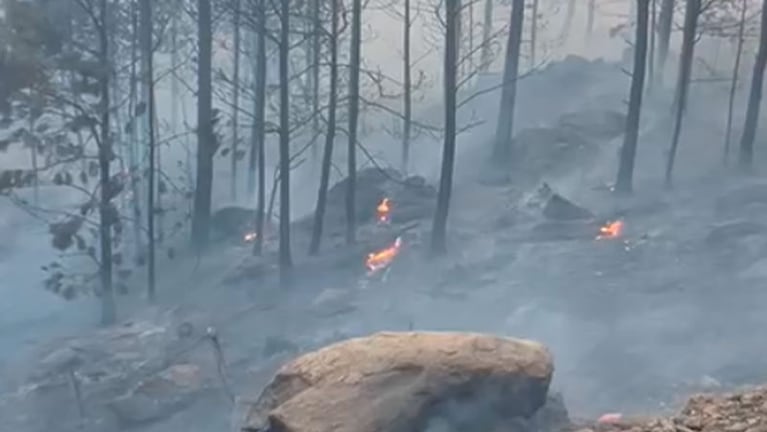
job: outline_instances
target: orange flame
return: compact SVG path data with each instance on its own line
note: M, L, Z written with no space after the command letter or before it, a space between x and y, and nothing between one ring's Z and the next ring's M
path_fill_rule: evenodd
M256 232L248 232L243 236L243 240L246 242L251 242L255 241L258 236Z
M389 198L383 198L376 208L377 212L377 218L379 223L386 223L390 222L390 215L391 211L390 200Z
M387 268L393 261L399 253L402 245L402 241L400 237L397 237L393 244L386 248L376 252L368 254L366 262L366 266L368 270L368 274L371 275Z
M612 222L609 222L600 228L599 233L596 238L598 240L616 238L620 237L622 235L624 224L621 220L617 220Z

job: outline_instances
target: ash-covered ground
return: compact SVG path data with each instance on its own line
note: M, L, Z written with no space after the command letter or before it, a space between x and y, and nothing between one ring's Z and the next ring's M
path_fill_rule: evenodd
M764 306L767 302L767 183L757 177L739 178L720 169L720 128L703 105L690 104L689 125L681 146L675 188L665 192L660 181L667 139L663 133L666 101L651 97L644 117L635 195L617 198L607 187L613 179L621 137L590 138L573 154L565 152L556 164L543 166L529 177L506 184L487 180L476 162L483 159L481 148L465 143L486 141L493 129L490 123L470 138L463 137L449 227L449 256L435 259L427 257L429 218L402 234L403 248L384 277L366 278L362 256L342 271L297 257L298 284L290 289L279 288L266 265L259 267L266 277L246 272L258 263L249 257L249 245L222 244L198 266L191 260L168 264L158 310L173 306L195 323L189 332L200 335L208 325L216 329L225 362L226 385L217 380L210 391L167 409L167 414L130 426L140 431L217 431L229 429L233 409L225 388L244 398L255 398L278 364L298 353L344 338L385 330L445 330L476 331L536 339L551 347L557 361L553 389L562 393L572 416L594 416L605 412L654 413L673 407L692 392L730 387L767 380ZM595 70L577 75L555 71L522 85L519 128L553 126L562 115L595 107L619 109L629 83L616 66L586 64ZM543 216L536 193L542 182L594 214L590 219L567 222L552 221ZM558 104L539 101L538 91L548 85L572 86L576 80L581 93ZM620 237L596 240L601 225L621 219L624 229ZM189 356L211 357L215 353L205 344L169 354L175 360ZM76 411L64 390L57 410ZM491 97L478 105L477 114L482 116L482 104L496 104ZM295 256L305 255L299 237ZM41 410L32 402L26 409ZM387 230L370 226L363 230Z

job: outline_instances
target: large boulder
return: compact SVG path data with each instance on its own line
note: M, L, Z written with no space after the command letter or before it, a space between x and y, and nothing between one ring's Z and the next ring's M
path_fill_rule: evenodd
M536 342L480 334L440 332L386 332L340 342L299 357L283 366L253 405L248 408L242 426L244 432L383 432L428 430L432 427L449 430L489 430L520 418L530 418L545 403L553 370L552 357L544 346Z

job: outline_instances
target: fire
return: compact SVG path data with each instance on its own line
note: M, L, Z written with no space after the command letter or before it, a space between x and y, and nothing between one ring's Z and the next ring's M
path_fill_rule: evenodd
M599 235L595 238L598 240L616 238L620 237L622 235L624 224L620 219L615 221L609 222L601 227L600 226Z
M393 244L386 248L376 252L368 254L366 262L366 266L368 270L368 274L371 275L389 267L400 251L402 245L402 241L400 237L397 237Z
M256 232L248 232L243 236L243 240L246 242L251 242L255 241L258 236Z
M377 212L377 218L379 223L389 223L390 219L391 207L389 198L383 198L376 208Z

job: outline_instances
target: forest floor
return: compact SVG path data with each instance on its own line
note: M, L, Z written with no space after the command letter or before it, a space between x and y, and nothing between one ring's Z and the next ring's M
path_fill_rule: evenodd
M485 184L473 176L462 176L456 184L449 225L449 255L431 259L426 252L430 219L403 236L404 247L384 279L366 279L361 258L358 270L340 276L332 270L312 273L312 281L284 290L271 278L231 279L249 261L250 245L221 245L198 262L194 256L163 264L158 309L177 308L215 327L222 344L229 384L235 394L250 400L256 397L277 366L287 358L336 340L383 330L452 330L485 332L540 340L554 352L556 368L552 389L563 394L570 413L577 417L595 417L607 412L643 415L671 412L680 407L685 398L698 391L719 391L767 381L764 306L767 301L767 197L767 185L758 178L736 178L717 172L678 182L674 191L663 191L656 173L642 172L633 197L616 197L603 186L613 178L616 140L604 152L607 163L595 162L601 169L582 168L577 174L546 179L558 192L594 213L595 219L580 223L551 223L526 202L535 188ZM141 426L143 432L189 431L206 432L229 430L232 406L222 388L163 421ZM617 218L624 222L624 231L619 238L596 240L600 225ZM644 140L639 165L660 161L665 141L649 146ZM86 325L69 321L66 331L79 334ZM296 249L298 272L305 261L303 249Z

